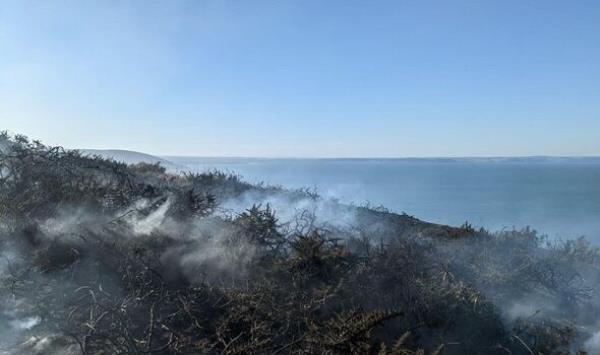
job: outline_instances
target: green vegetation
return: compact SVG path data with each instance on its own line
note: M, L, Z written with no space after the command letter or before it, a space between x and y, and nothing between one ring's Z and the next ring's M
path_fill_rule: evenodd
M0 351L16 354L251 354L568 354L578 349L594 351L594 335L599 331L595 315L600 314L600 254L583 239L553 244L530 229L492 233L474 230L468 223L459 228L436 225L380 209L346 206L323 200L312 192L246 184L238 176L218 173L170 175L159 165L146 164L128 165L30 141L26 137L0 134ZM292 218L281 219L265 197L296 206L326 206L343 224L318 216L323 209L297 208ZM249 202L239 213L225 209L235 201Z

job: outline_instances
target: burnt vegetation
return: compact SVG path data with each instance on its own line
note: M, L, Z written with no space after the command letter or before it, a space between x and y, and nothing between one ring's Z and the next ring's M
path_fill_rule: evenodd
M529 229L494 233L473 229L469 224L456 228L426 223L412 217L366 207L337 206L336 214L352 213L353 223L345 227L320 221L314 211L299 208L293 218L279 219L277 210L259 200L235 214L222 209L223 204L250 192L251 196L278 196L289 201L322 201L314 192L250 185L234 175L215 172L199 174L171 174L158 164L129 165L44 144L4 133L0 137L0 353L23 354L465 354L568 354L593 348L599 311L600 253L583 239L552 243Z

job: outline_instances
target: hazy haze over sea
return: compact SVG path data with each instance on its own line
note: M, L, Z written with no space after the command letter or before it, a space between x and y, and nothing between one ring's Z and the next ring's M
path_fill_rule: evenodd
M276 159L168 157L169 160L195 171L217 169L238 173L251 182L264 182L292 188L303 187L316 188L318 193L324 196L336 198L346 203L382 205L395 212L404 212L424 220L453 225L460 225L466 221L492 230L520 228L528 225L552 237L571 238L583 235L600 244L600 158L476 158L454 159Z

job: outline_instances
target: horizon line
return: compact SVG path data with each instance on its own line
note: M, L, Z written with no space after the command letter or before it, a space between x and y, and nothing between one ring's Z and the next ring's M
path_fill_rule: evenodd
M402 159L409 160L440 159L600 159L600 155L545 155L541 154L525 155L488 155L458 156L360 156L262 156L226 155L187 155L169 154L165 155L161 154L149 153L142 151L114 148L116 149L92 148L70 148L74 150L87 151L116 151L141 154L150 155L159 158L189 158L212 159L283 159L300 160L302 159L311 160L398 160Z
M475 156L394 156L390 157L380 156L341 156L337 157L317 156L255 156L225 155L220 156L212 155L208 156L200 155L154 155L161 158L192 158L215 159L296 159L319 160L388 160L411 159L600 159L600 155L519 155L511 156L507 155Z

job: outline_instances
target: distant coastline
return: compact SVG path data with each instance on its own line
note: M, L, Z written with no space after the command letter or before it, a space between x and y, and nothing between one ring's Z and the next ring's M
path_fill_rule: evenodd
M544 155L532 156L498 156L452 157L278 157L212 156L176 155L153 155L136 151L116 149L77 149L85 154L94 155L98 155L127 163L144 162L154 163L159 162L169 168L182 168L180 162L184 161L186 162L193 161L199 163L245 163L255 161L357 161L365 162L374 161L386 161L411 162L415 163L419 162L460 163L585 163L600 164L600 156L548 156Z
M164 159L175 162L183 160L189 161L192 160L199 162L212 162L229 163L255 161L265 161L269 160L290 161L300 160L311 161L317 161L321 160L328 161L382 161L429 162L452 163L475 163L479 162L484 163L600 163L600 156L541 156L497 157L343 157L339 158L319 157L222 157L182 156L160 156Z

